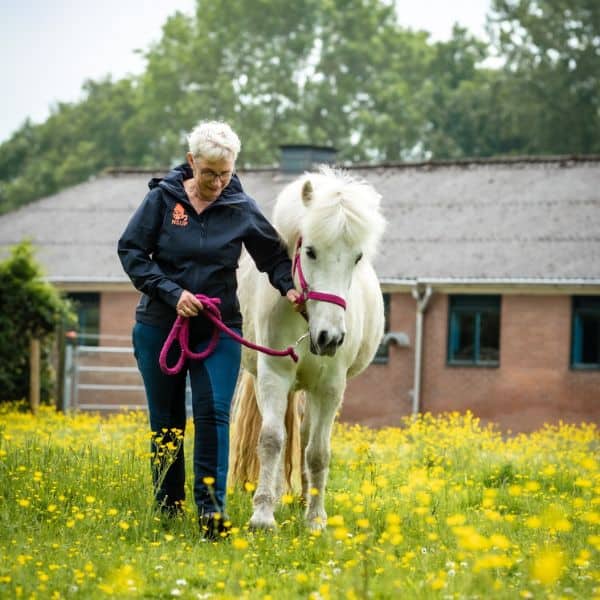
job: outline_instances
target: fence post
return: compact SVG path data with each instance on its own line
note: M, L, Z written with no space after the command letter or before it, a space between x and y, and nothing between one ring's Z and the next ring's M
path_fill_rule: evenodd
M57 329L55 348L56 358L55 362L56 366L55 399L56 409L61 412L65 412L64 399L65 395L64 391L65 381L65 337L64 324L62 321Z
M73 383L73 367L75 346L72 337L71 332L66 333L66 342L64 346L65 355L64 362L64 379L62 405L63 411L66 412L72 409Z
M30 345L30 384L29 397L31 410L33 414L37 414L40 402L40 340L32 337Z

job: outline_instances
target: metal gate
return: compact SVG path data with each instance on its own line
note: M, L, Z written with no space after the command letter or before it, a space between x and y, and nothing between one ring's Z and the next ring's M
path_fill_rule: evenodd
M126 341L130 343L130 338L125 336L73 335L69 334L65 346L63 398L64 410L92 410L96 411L137 410L146 410L143 384L133 356L133 348L129 345L101 345L101 342L110 340L114 342ZM97 341L97 345L85 345L83 341Z
M64 354L64 371L62 395L63 410L115 411L124 410L147 410L145 394L142 379L136 364L130 336L79 334L71 333L67 335ZM189 376L186 383L186 409L188 416L192 414ZM83 341L97 342L98 345L82 344ZM109 341L120 345L101 345Z

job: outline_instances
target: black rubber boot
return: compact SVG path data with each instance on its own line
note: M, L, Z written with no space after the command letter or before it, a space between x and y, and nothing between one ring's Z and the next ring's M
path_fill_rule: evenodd
M219 513L208 513L199 517L199 526L201 535L206 539L212 541L223 539L229 536L231 528L231 524L228 517Z

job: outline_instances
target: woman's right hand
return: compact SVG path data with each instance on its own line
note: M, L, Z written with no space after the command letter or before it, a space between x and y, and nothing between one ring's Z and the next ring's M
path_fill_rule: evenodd
M197 299L195 295L184 289L176 305L176 311L179 316L186 317L193 317L198 315L199 311L203 310L203 304Z

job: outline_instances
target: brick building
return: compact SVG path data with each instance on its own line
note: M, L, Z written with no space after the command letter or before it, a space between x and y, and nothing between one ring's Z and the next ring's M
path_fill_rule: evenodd
M376 267L387 306L387 333L373 366L349 383L341 419L373 425L393 425L412 412L471 411L512 431L529 431L547 422L600 421L600 157L531 158L347 167L350 172L368 180L381 192L388 226ZM116 239L145 193L148 178L161 173L137 170L111 170L89 181L0 217L0 250L27 237L33 239L49 279L79 301L82 332L100 335L85 343L127 347L138 295L122 272L116 253ZM107 374L82 370L79 377L81 406L144 405L141 391L127 387L137 378L132 357L124 352L99 361L122 368L111 375L116 391L101 389ZM239 172L244 187L269 216L276 194L294 174L275 168ZM303 153L297 166L307 168L311 153Z

